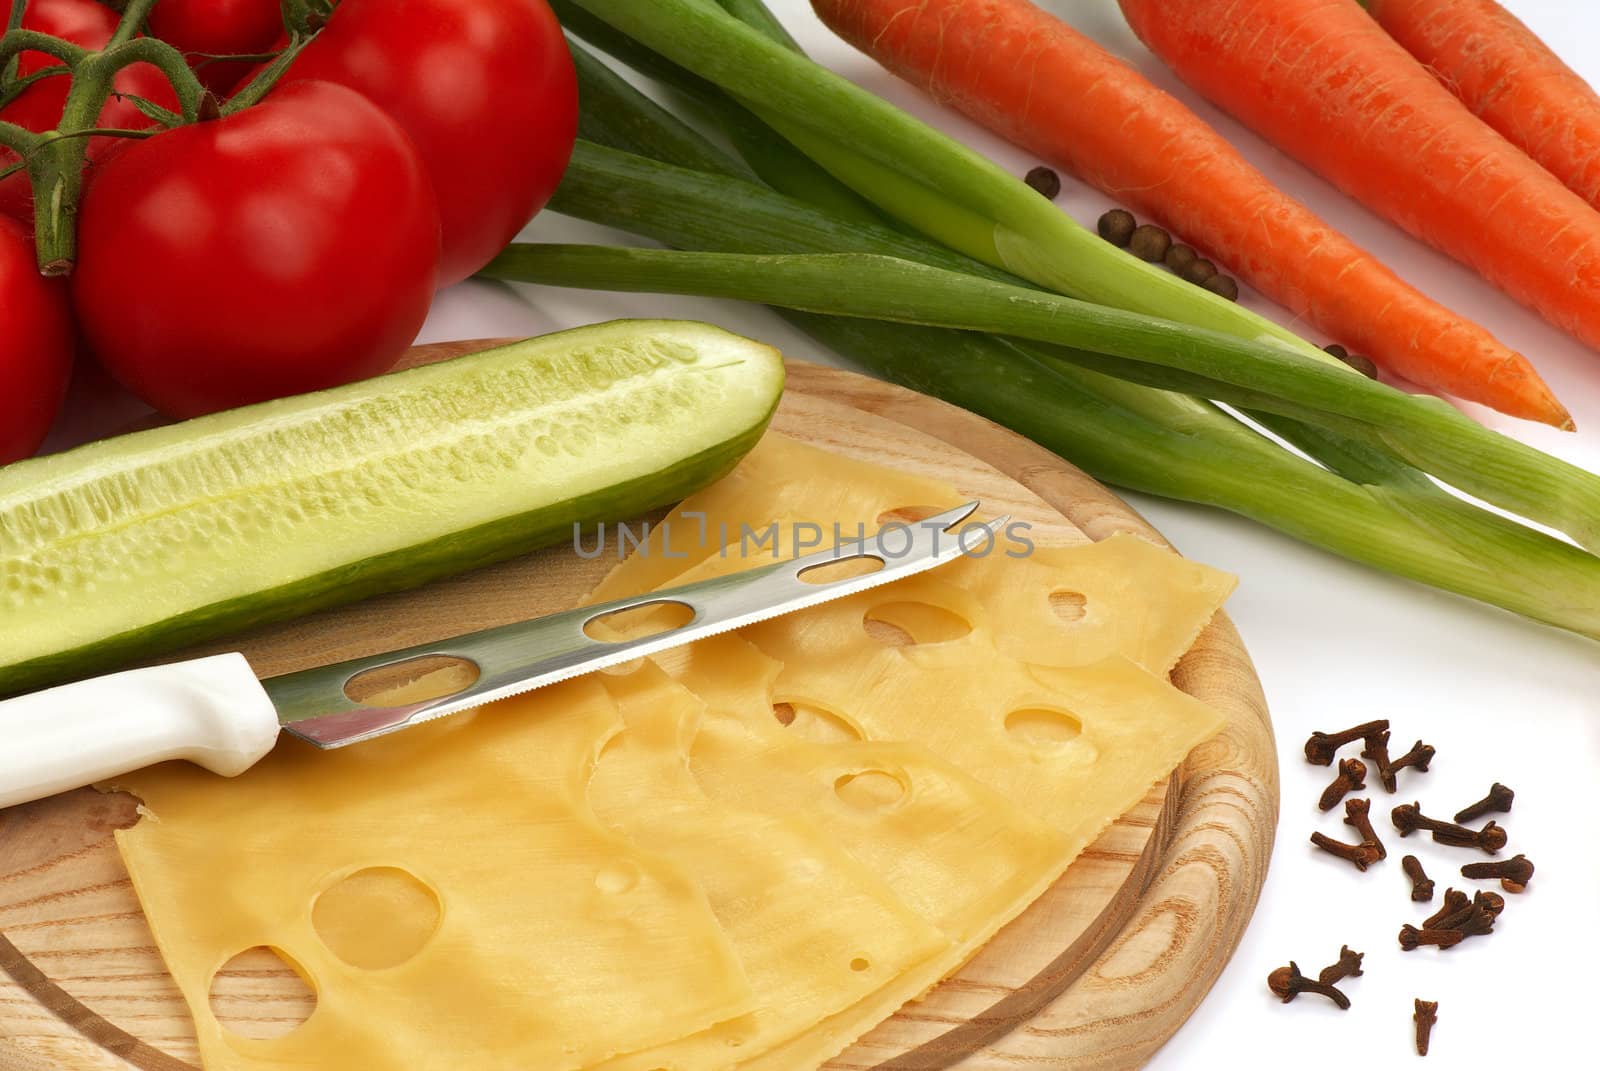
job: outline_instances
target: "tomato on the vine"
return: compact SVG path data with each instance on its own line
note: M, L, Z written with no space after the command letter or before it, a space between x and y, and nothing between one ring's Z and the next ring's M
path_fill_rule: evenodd
M67 387L72 362L73 342L65 282L40 276L36 266L33 240L20 222L0 216L0 465L29 456L38 448L59 409Z
M201 83L214 92L224 95L234 89L256 64L249 61L227 61L205 59L212 56L261 54L273 50L283 30L283 16L279 0L161 0L150 12L148 23L152 35L166 41L191 57L190 63Z
M119 20L114 11L90 0L30 0L24 14L22 28L37 30L90 49L99 49L111 39ZM64 74L33 83L0 111L0 118L36 133L54 129L60 121L70 86L70 78ZM141 97L173 111L178 107L177 97L166 77L155 66L141 63L129 66L117 74L113 82L117 92ZM32 194L27 174L20 170L0 179L0 211L26 222L32 219ZM112 95L100 113L96 124L101 128L141 130L154 124L130 101ZM20 54L18 76L26 76L60 62L41 52L30 51ZM116 146L118 139L111 137L91 137L85 153L90 168ZM0 172L18 162L16 154L0 147ZM0 0L0 27L10 18L11 0Z
M92 173L79 213L78 261L70 282L74 306L90 349L115 378L162 412L182 417L331 386L377 374L391 367L421 327L431 299L439 256L439 221L433 191L415 149L399 126L372 102L343 86L309 81L281 88L263 102L228 117L185 126L127 146Z
M577 131L576 74L561 29L545 0L343 0L320 33L290 67L282 84L308 79L334 81L362 92L397 120L412 138L427 168L439 198L443 246L439 284L444 286L471 275L496 255L551 197L567 165Z

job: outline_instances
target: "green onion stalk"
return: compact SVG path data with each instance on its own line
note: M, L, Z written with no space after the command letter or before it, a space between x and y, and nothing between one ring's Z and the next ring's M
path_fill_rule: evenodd
M788 311L787 317L824 344L875 373L965 406L1022 432L1118 486L1229 509L1352 559L1590 636L1600 636L1600 561L1570 545L1460 500L1388 453L1287 418L1273 417L1275 430L1334 468L1330 472L1279 446L1207 401L1116 379L1061 360L1063 351L983 334ZM703 169L691 170L582 142L552 208L682 247L740 252L809 253L839 251L893 255L1000 281L1018 281L945 248L884 226L841 218L748 181L750 168L612 75L601 88L583 78L585 108L606 113L607 122L584 127L615 145ZM756 138L730 139L741 151L777 155ZM514 278L503 260L490 273Z

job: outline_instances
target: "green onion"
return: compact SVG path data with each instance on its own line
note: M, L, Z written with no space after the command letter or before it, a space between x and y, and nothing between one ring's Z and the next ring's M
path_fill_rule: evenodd
M1379 444L1463 491L1561 530L1590 547L1600 543L1600 479L1482 427L1435 398L1405 394L1375 382L1307 361L1271 345L887 256L868 254L759 255L552 245L511 245L483 271L492 277L569 286L735 298L805 311L1002 334L1066 347L1063 359L1085 350L1176 373L1170 385L1184 391L1205 387L1212 398L1328 426L1348 437Z
M881 208L967 255L1065 294L1120 308L1153 314L1251 340L1273 340L1313 362L1338 365L1322 351L1286 329L1107 244L985 158L739 21L708 0L571 0L578 7L668 59L721 86L818 163Z
M1109 483L1231 510L1346 557L1600 639L1600 559L1453 496L1389 453L1271 413L1259 418L1335 471L1329 472L1278 446L1210 403L1061 363L1062 350L972 333L791 312L784 315L826 346L876 374L965 406L1033 438ZM852 251L886 253L1004 280L1005 275L940 247L877 225L862 227L730 175L745 175L743 165L624 83L603 99L583 80L584 105L636 112L673 129L664 137L645 122L612 122L611 144L722 173L704 174L581 143L552 208L681 246L751 252ZM708 108L719 123L743 122L745 137L732 139L746 157L776 140L766 128L738 119L742 108ZM815 172L795 187L825 204L834 198L833 179ZM651 75L693 87L692 75L647 57ZM1120 371L1150 367L1120 360Z

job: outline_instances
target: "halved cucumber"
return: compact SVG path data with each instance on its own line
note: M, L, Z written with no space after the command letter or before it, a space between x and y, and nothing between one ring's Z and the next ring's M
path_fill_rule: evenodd
M781 357L770 347L701 322L637 320L582 327L333 389L228 411L0 468L0 694L45 686L252 625L415 584L528 551L571 535L573 524L625 518L682 498L726 473L760 439L784 385Z

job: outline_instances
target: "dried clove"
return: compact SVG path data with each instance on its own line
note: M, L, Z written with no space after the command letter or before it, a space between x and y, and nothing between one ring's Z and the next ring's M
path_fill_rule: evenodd
M1123 209L1118 208L1107 211L1097 221L1098 234L1105 240L1118 247L1126 247L1138 225L1135 216Z
M1473 905L1480 907L1491 915L1497 917L1502 913L1506 902L1503 897L1492 891L1483 890L1475 893L1473 899Z
M1460 943L1466 936L1461 930L1423 929L1407 924L1402 926L1399 935L1399 942L1402 950L1409 951L1425 945L1448 948Z
M1332 985L1346 978L1363 975L1362 964L1364 953L1351 951L1347 945L1342 945L1337 962L1325 968L1319 973L1318 981L1325 985Z
M1310 992L1326 996L1340 1008L1347 1010L1350 1006L1350 999L1333 985L1304 977L1292 960L1287 966L1275 969L1269 975L1267 981L1269 990L1284 1003L1290 1002L1303 992Z
M1441 928L1442 923L1459 912L1471 907L1472 899L1465 893L1449 887L1444 893L1441 908L1422 923L1424 929L1432 929Z
M1310 842L1329 854L1352 863L1359 870L1364 872L1370 865L1382 858L1377 847L1371 843L1350 844L1335 840L1319 832L1313 832L1310 837Z
M1501 783L1495 782L1491 786L1487 795L1482 799L1462 809L1455 814L1454 819L1457 823L1466 823L1491 812L1506 813L1511 811L1514 798L1514 791Z
M1411 899L1416 902L1429 902L1433 899L1434 883L1426 874L1418 858L1413 855L1407 855L1402 858L1402 869L1412 884Z
M1428 1001L1416 998L1414 1002L1415 1040L1416 1050L1419 1056L1426 1056L1428 1052L1432 1028L1437 1020L1438 1002Z
M1390 734L1388 729L1365 738L1365 745L1362 752L1362 756L1371 760L1386 791L1392 793L1396 792L1396 777L1391 765L1388 749Z
M1386 849L1377 836L1370 822L1370 800L1366 798L1346 799L1344 823L1353 827L1361 835L1362 843L1371 845L1377 849L1379 860L1387 857Z
M1387 719L1378 719L1335 733L1314 732L1305 744L1304 752L1309 763L1325 766L1332 765L1336 753L1339 748L1358 739L1369 738L1388 729L1389 723Z
M1043 165L1033 167L1028 171L1024 179L1025 183L1047 199L1054 200L1061 191L1061 182L1058 174L1052 169Z
M1505 891L1513 893L1520 893L1524 891L1534 872L1534 865L1520 853L1509 860L1466 864L1461 869L1462 876L1469 878L1499 878Z
M1421 772L1427 772L1432 759L1436 752L1434 748L1418 739L1409 751L1387 763L1391 783L1394 779L1394 774L1401 769L1409 767Z
M1495 854L1507 844L1507 833L1492 820L1481 829L1475 831L1462 826L1450 825L1433 830L1432 837L1435 842L1452 847L1475 847L1491 855Z
M1358 759L1340 760L1338 767L1338 775L1324 790L1319 800L1319 808L1323 811L1328 811L1338 804L1349 792L1361 790L1365 785L1366 765Z
M1420 804L1397 805L1391 812L1392 823L1403 838L1420 829L1431 831L1434 841L1444 845L1458 847L1477 847L1492 855L1506 844L1506 832L1492 821L1480 830L1472 830L1466 827L1428 817L1420 812Z

